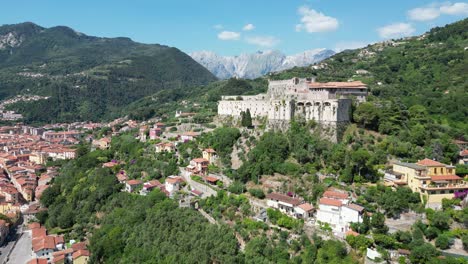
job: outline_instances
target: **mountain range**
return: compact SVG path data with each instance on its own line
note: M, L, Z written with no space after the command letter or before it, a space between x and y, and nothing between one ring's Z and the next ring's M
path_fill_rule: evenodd
M95 120L120 116L122 108L139 99L162 90L168 90L179 87L188 88L199 85L203 85L216 80L216 77L186 54L175 48L157 44L141 44L124 37L108 38L89 36L64 26L46 28L29 22L18 24L0 26L0 100L22 94L29 94L46 96L50 99L34 102L14 105L15 109L25 114L26 121L57 122L76 120Z
M193 59L205 67L218 78L223 79L234 77L252 79L257 78L266 74L293 68L294 67L301 67L310 65L330 57L336 53L334 51L327 49L312 49L293 55L288 56L277 50L265 51L261 51L251 54L242 54L238 56L222 56L210 51L200 51L189 54Z

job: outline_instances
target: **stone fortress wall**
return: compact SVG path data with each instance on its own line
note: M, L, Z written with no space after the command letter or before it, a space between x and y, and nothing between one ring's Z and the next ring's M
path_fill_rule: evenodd
M289 80L271 81L270 80L267 93L250 96L223 96L221 101L218 104L218 114L220 117L229 116L240 118L241 112L249 110L253 118L263 117L267 117L269 126L273 128L283 127L293 119L297 118L309 121L314 120L319 124L334 127L339 127L350 122L351 98L355 98L359 102L365 101L367 94L367 88L362 82L341 82L319 83L312 79L305 79L293 78Z

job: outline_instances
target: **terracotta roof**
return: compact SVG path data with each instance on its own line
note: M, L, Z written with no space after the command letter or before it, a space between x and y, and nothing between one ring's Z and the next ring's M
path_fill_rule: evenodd
M323 204L324 205L340 207L342 206L342 202L339 200L332 199L328 198L321 198L319 202L319 204Z
M193 161L197 163L209 162L209 161L203 158L196 158L191 161Z
M323 197L337 199L348 199L349 197L349 195L347 193L335 191L328 190L324 192Z
M209 182L214 182L212 183L219 181L219 179L215 177L211 176L208 176L204 177L205 180Z
M57 263L61 261L64 261L65 259L65 255L63 254L55 256L53 258L53 263Z
M360 81L355 81L351 82L327 82L323 83L319 82L312 82L307 85L311 88L360 88L367 89L367 86L363 83Z
M216 153L216 151L215 150L211 148L206 148L208 149L203 150L209 153Z
M431 176L431 181L436 181L453 180L461 180L462 178L456 175L438 175L434 176Z
M85 242L80 242L72 244L72 246L71 246L74 251L77 251L82 249L86 249L86 247L87 247Z
M299 199L288 196L283 194L275 193L270 193L266 195L266 199L267 198L271 200L275 200L293 205L294 206L301 204L302 201Z
M438 162L434 160L428 159L427 158L422 160L416 163L419 165L424 166L430 166L428 167L435 166L446 166L445 164Z
M73 253L72 257L74 260L79 257L84 256L90 256L90 254L88 250L84 249L81 249Z
M191 132L186 132L181 135L188 136L199 136L200 134L196 132L190 131Z
M180 177L167 177L165 181L171 184L175 184L176 183L181 182L184 180Z
M352 236L359 236L359 233L356 232L350 229L350 230L347 231L345 235L347 236L351 235Z
M46 229L43 227L39 227L41 228L36 228L32 230L32 239L38 239L43 237L46 236Z
M47 262L48 264L47 259L42 259L34 258L27 262L27 264L47 264Z
M132 185L138 185L142 184L142 181L140 180L131 180L127 181L127 184Z
M361 206L356 204L351 203L347 205L347 207L356 211L361 212L364 210L364 207Z
M466 150L462 150L460 153L460 156L468 156L468 149L464 149Z
M32 244L34 253L44 249L55 249L55 247L54 238L50 236L43 236L42 238L33 240Z
M302 209L307 212L310 211L314 210L314 209L313 205L312 205L308 203L304 203L297 206L298 207Z
M197 196L201 196L203 193L201 191L194 189L190 191L192 192L190 193L192 193Z
M41 228L39 227L41 227L40 223L36 222L32 222L34 223L31 223L27 226L31 229Z

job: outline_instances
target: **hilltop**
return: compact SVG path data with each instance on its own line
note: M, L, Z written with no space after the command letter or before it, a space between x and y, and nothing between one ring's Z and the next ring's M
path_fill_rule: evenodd
M143 44L135 42L128 38L105 38L89 36L64 26L46 28L29 22L20 24L0 26L0 95L1 100L20 94L50 96L50 99L31 103L19 103L12 107L25 115L27 122L39 122L85 120L96 120L119 116L122 107L143 97L159 91L181 87L188 89L192 86L203 85L216 80L214 76L190 57L176 48L155 44Z
M468 81L466 77L468 66L468 33L466 29L468 25L468 18L458 22L441 27L437 27L420 36L388 41L372 44L360 49L343 51L311 67L298 67L275 74L271 74L268 78L277 79L316 76L318 81L337 81L360 80L368 84L373 100L400 102L407 109L415 105L422 105L434 119L442 123L465 129L468 122Z

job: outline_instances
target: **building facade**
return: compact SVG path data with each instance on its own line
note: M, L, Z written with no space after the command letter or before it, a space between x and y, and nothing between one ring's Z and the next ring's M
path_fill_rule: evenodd
M222 96L222 100L218 104L218 115L222 117L227 116L239 118L242 112L249 110L252 118L257 118L266 117L268 121L268 125L273 128L289 123L293 119L297 118L309 121L313 120L320 124L329 126L336 127L340 124L345 124L350 121L351 99L354 98L359 102L365 101L367 96L367 89L366 85L359 81L355 82L336 82L320 83L310 78L304 79L294 78L289 80L273 81L269 81L268 91L264 94L260 94L252 96Z
M427 200L427 205L431 207L431 204L440 205L443 198L452 199L456 192L462 192L468 190L468 184L460 177L455 174L455 166L445 164L429 159L425 159L415 163L410 163L398 162L393 165L393 172L400 174L400 181L404 182L414 192L420 193L422 198Z

